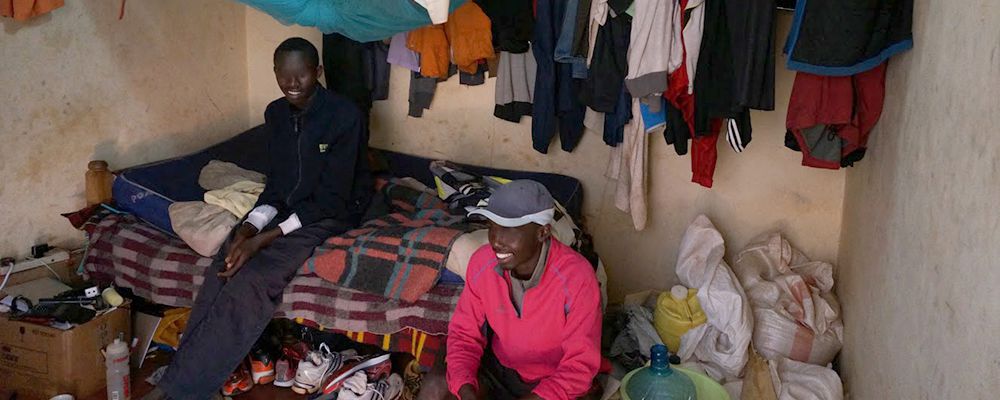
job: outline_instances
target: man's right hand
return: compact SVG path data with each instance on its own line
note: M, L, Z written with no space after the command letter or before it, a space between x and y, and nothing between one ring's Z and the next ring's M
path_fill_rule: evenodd
M465 384L460 388L458 393L460 400L478 400L479 398L473 386L469 384Z

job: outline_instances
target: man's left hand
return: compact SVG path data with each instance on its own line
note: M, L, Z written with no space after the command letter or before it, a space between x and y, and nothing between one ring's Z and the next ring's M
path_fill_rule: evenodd
M226 270L218 274L219 277L228 278L236 274L248 260L258 252L262 246L262 244L259 236L255 236L244 240L238 243L230 252L231 255L226 259Z
M237 244L230 252L230 256L226 258L226 270L217 274L222 278L228 278L233 276L262 248L267 246L276 238L281 235L281 231L276 228L248 238Z

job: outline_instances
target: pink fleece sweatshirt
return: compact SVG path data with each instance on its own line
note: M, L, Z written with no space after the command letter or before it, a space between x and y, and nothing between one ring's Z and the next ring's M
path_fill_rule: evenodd
M470 260L465 287L449 326L446 361L448 388L455 396L463 385L470 384L478 389L477 374L486 343L481 328L487 321L494 332L492 350L502 365L517 371L525 382L538 382L533 392L544 399L575 399L588 391L600 365L601 310L599 288L593 268L585 258L553 238L551 242L545 270L538 285L525 292L520 318L512 303L506 271L498 271L495 253L488 244L477 250Z

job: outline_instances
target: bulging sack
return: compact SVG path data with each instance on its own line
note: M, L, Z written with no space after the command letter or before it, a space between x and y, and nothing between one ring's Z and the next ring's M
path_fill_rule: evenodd
M833 269L831 264L807 259L802 253L795 249L778 233L770 233L756 238L738 255L733 269L749 298L755 321L753 335L754 346L762 356L770 360L785 358L817 365L828 365L842 348L843 330L839 304L833 292Z

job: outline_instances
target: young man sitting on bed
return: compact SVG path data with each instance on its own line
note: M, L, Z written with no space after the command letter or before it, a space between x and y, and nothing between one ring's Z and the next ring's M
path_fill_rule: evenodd
M425 379L419 399L574 399L592 395L592 383L600 364L601 309L599 288L594 269L585 258L550 235L554 211L554 201L547 189L537 181L517 180L502 186L491 196L487 208L472 212L489 218L489 243L478 250L470 260L466 277L467 281L449 326L446 354L446 373L434 370Z
M370 199L373 185L367 163L367 118L351 101L322 87L318 81L323 71L316 48L305 39L292 37L280 44L274 52L274 73L284 97L270 103L265 112L265 125L269 131L268 147L269 167L265 189L244 222L235 229L207 272L197 297L180 346L158 387L146 398L161 398L202 400L213 397L243 360L270 320L286 286L317 245L358 225Z

